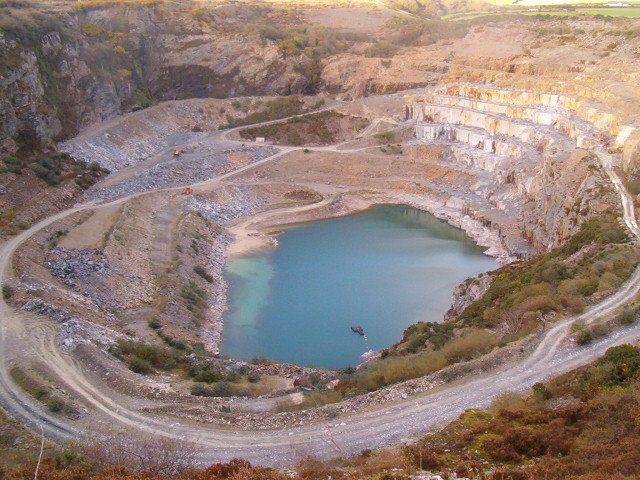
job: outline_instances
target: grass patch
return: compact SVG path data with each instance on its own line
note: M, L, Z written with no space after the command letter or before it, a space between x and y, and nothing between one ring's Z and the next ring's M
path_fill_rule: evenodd
M230 128L275 120L305 113L306 110L304 101L298 96L283 96L264 102L262 109L252 113L243 117L234 117L227 114L227 124L223 128ZM240 102L234 103L234 108L238 109L242 109ZM324 102L318 103L313 108L320 108Z
M19 158L10 156L3 159L4 167L0 167L0 173L9 173L20 174L24 172L25 168L32 170L40 179L44 181L50 186L55 186L68 179L74 179L76 184L83 190L88 188L104 175L109 173L109 170L103 168L96 162L87 163L75 159L66 153L62 152L38 155L29 157Z
M198 265L194 267L194 272L202 278L209 283L213 283L213 277L208 273L204 267Z
M75 409L69 405L61 398L53 393L50 388L30 374L18 367L13 367L9 372L12 379L20 388L39 402L45 405L51 413L64 413L72 416L76 415Z
M14 293L14 292L13 288L8 285L2 285L2 296L5 301L11 299Z
M279 144L298 146L308 144L316 144L323 145L335 143L346 134L355 132L367 126L369 122L363 118L349 116L333 111L324 111L316 113L295 117L287 121L243 129L239 133L242 138L251 139L258 137L264 137L273 142Z
M193 281L189 281L189 283L181 288L180 295L186 303L187 308L193 315L199 324L204 319L207 306L206 301L206 291L196 285Z
M381 144L388 144L392 143L396 141L396 137L395 132L391 131L386 131L374 135L374 138Z
M495 335L487 331L473 328L467 330L458 337L452 337L447 324L442 324L448 330L444 333L428 333L435 342L442 342L441 346L436 350L409 354L389 355L379 360L370 363L350 374L343 375L337 388L343 395L351 395L374 391L388 385L431 374L449 365L473 359L490 351L499 343ZM415 348L424 349L424 342ZM413 338L424 338L425 343L429 337L421 336ZM437 324L423 324L427 325L439 325Z
M110 351L115 357L123 361L133 372L141 374L149 374L158 371L170 371L174 369L184 362L184 356L183 352L141 342L137 342L126 340L119 340L117 346L113 347Z

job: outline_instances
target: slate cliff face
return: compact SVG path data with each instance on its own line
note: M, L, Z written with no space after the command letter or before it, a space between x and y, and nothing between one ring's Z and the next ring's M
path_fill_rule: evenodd
M83 127L125 111L150 105L156 101L197 97L225 97L238 95L310 93L316 88L305 75L304 64L310 60L302 54L287 59L273 42L262 41L256 32L238 33L237 27L227 25L213 13L203 17L192 11L165 12L158 6L130 8L118 7L85 11L43 12L3 9L0 25L0 154L11 154L22 148L26 150L50 147L57 141L73 136ZM234 22L243 20L239 15Z

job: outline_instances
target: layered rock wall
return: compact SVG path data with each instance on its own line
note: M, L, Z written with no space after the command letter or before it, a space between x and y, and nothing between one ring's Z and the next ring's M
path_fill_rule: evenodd
M589 101L566 95L493 89L489 86L449 85L406 96L405 117L416 122L416 137L423 142L450 145L450 155L444 160L451 165L464 165L465 173L474 173L475 182L462 191L451 191L451 195L457 197L466 213L498 231L506 247L513 253L527 255L523 242L540 251L554 247L575 233L584 221L619 207L610 185L600 167L599 154L607 155L601 130L605 126L608 132L622 134L630 130L622 128L614 115L596 109ZM620 163L622 154L608 155ZM627 141L634 138L632 129Z

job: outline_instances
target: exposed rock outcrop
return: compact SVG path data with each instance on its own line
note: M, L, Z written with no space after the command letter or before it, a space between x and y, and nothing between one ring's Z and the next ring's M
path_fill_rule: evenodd
M451 307L447 313L445 318L450 318L459 315L470 305L483 296L491 284L493 277L493 275L489 273L482 273L476 277L467 279L466 281L460 284L453 290L452 303Z
M124 10L116 5L88 10L38 7L37 19L23 28L30 29L30 36L22 35L16 16L16 27L0 33L0 153L14 153L19 147L34 148L52 147L55 141L71 137L84 127L126 111L147 106L158 100L267 94L313 93L315 87L303 65L308 61L306 55L285 58L273 42L262 42L256 30L243 33L241 14L236 18L212 8L207 17L198 17L194 12L177 9L170 14L154 6L138 6ZM26 8L23 15L33 14ZM239 22L231 26L224 26L230 22Z

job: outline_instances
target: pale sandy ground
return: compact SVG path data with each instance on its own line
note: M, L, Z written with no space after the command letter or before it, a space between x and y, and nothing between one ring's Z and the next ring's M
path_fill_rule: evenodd
M122 205L110 205L110 206L100 209L94 211L89 218L77 227L69 231L69 233L62 238L58 245L65 248L85 249L96 248L101 248L105 242L105 236L115 223L120 214L122 209Z

